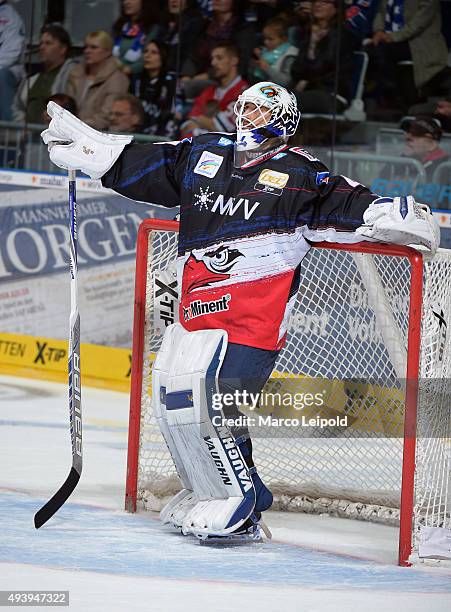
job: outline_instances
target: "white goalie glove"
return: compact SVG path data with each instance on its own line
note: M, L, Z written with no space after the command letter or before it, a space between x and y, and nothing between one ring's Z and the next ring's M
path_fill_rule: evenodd
M375 240L403 245L422 245L426 247L433 253L437 250L440 240L440 229L436 219L427 205L415 202L413 195L392 198L379 198L370 204L363 216L364 225L356 229L356 233Z
M47 112L52 119L47 130L42 132L41 136L45 144L47 144L51 161L60 168L67 169L78 169L94 179L100 178L112 167L126 145L132 141L133 137L126 135L104 134L90 127L54 102L49 102L47 106Z

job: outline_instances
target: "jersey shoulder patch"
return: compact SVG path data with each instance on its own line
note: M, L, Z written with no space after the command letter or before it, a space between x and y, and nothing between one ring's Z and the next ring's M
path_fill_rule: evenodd
M316 184L319 185L322 183L326 183L326 185L329 181L330 175L329 171L324 171L322 172L317 172L316 175Z

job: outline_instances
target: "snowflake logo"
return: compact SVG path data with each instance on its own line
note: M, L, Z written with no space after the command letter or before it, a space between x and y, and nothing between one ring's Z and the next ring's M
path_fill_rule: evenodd
M213 196L214 192L210 192L208 185L205 190L200 186L200 193L194 195L195 199L194 205L199 207L199 210L201 211L204 209L209 210L209 204L213 203L214 199Z

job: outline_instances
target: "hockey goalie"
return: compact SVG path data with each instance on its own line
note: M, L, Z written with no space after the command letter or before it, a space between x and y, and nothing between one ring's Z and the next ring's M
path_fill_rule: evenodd
M235 104L236 133L210 133L177 142L133 144L130 136L103 134L89 127L52 102L47 108L52 121L42 136L48 146L51 159L58 167L81 170L129 199L170 207L181 207L177 267L180 302L180 322L168 327L152 373L154 411L184 488L161 510L161 520L208 542L257 541L261 536L261 514L272 505L272 494L260 478L253 460L252 444L247 428L239 423L239 404L212 401L218 397L236 397L236 391L259 392L263 387L284 344L290 314L299 284L300 264L314 241L354 242L365 240L389 242L404 245L421 245L434 252L439 244L439 226L428 207L415 202L412 196L392 198L380 197L364 186L344 176L332 176L326 167L307 151L289 144L299 126L301 116L294 95L279 85L261 81L242 93Z

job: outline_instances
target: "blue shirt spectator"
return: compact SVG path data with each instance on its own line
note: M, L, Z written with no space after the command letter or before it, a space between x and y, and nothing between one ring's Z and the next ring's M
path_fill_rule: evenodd
M356 35L362 39L362 40L371 36L372 32L372 26L379 4L379 0L353 0L348 5L345 12L345 25Z

